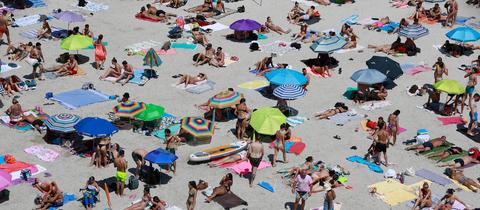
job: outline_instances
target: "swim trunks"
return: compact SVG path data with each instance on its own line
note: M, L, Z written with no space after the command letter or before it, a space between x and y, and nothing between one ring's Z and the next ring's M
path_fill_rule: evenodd
M465 90L467 94L473 94L475 90L475 86L467 86Z
M470 111L469 116L470 114L470 119L473 121L478 121L478 112L474 112L472 116L472 114Z
M253 167L257 167L258 169L258 165L259 166L262 159L260 158L249 158L250 163Z
M126 172L117 171L116 173L116 177L117 181L125 184L127 177L127 176Z
M166 150L175 155L175 149L173 148L166 148Z
M461 168L462 167L466 164L465 163L464 160L459 158L460 159L455 159L454 162L455 164L459 163Z
M387 145L386 144L378 143L375 145L375 150L378 152L386 152L387 148Z
M427 148L428 146L429 150L432 150L434 147L432 143L427 141L428 142L426 142L422 144L424 148Z
M296 199L300 199L307 200L309 196L310 195L306 192L296 191L295 194Z

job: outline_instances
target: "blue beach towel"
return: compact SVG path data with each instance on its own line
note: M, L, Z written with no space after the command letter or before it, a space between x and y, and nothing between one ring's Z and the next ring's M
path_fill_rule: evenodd
M463 25L469 20L475 18L473 17L467 17L461 16L457 16L456 19L456 24Z
M196 44L188 43L184 43L172 42L171 44L171 48L182 49L187 49L194 50L198 47L197 46Z
M46 7L47 6L45 2L42 0L26 0L25 2L27 6L30 6L30 4L32 8Z
M95 90L91 90L75 89L77 90L73 90L57 94L54 94L52 98L50 98L50 100L57 101L68 109L75 109L92 104L97 103L108 101L110 100L108 95L107 95Z
M288 153L290 149L295 143L296 142L287 141L285 145L285 149L287 153Z
M48 209L51 210L55 210L59 208L72 201L75 201L76 200L76 196L73 194L69 194L65 193L64 196L64 200L62 205L53 206Z
M62 38L67 36L67 30L62 28L52 27L52 36L56 38ZM24 37L28 39L36 39L36 38L38 34L38 29L33 29L23 32L20 33L20 36Z
M359 15L355 14L353 15L352 15L348 17L342 19L341 22L343 23L347 23L348 25L352 25L356 23L359 18Z
M145 69L135 69L134 72L134 76L131 80L130 79L128 83L130 83L139 85L143 85L149 80L147 80L143 78L142 78L144 74Z
M257 40L264 40L268 38L266 35L262 34L258 34L257 36Z
M271 192L275 192L274 191L273 185L272 187L268 182L262 181L263 182L259 182L258 185L263 188Z
M393 23L387 24L386 24L378 29L381 29L379 30L390 32L394 30L395 28L399 27L399 23L391 22Z
M382 173L384 172L382 168L374 163L369 162L361 157L359 156L351 156L347 158L345 158L349 161L359 163L365 165L367 165L369 169L377 173Z

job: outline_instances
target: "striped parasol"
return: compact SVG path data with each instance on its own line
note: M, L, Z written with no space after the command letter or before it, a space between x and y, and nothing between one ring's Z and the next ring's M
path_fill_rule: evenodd
M227 90L228 91L223 91L215 95L215 96L210 99L209 106L220 109L233 106L240 103L241 98L243 98L243 94L240 93L235 91L231 91Z
M181 120L181 128L189 133L195 137L199 138L204 137L209 137L213 136L214 132L214 127L212 122L211 121L200 118L194 117L186 117Z
M341 37L337 36L327 36L319 39L313 43L310 47L314 52L323 53L329 53L343 48L347 43L345 39Z
M45 121L45 125L51 130L59 132L67 133L75 131L74 126L82 119L77 115L65 113L61 114L53 115Z
M401 36L413 39L417 39L421 37L425 36L429 34L429 30L423 26L419 24L412 24L410 25L409 25L400 29L399 34Z
M124 102L114 107L113 110L114 114L119 117L132 117L138 114L146 109L145 103L141 102L135 102L127 101L129 102Z
M144 60L144 66L148 66L151 68L160 66L163 63L159 56L153 48L150 48L147 52L143 60Z
M291 84L283 84L285 85L281 85L274 89L273 94L275 96L279 98L288 100L292 100L296 99L305 95L306 93L305 89L300 86Z

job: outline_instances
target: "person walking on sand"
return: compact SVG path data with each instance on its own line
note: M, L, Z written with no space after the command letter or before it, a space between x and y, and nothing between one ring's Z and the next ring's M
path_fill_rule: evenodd
M180 137L179 137L176 135L172 135L171 130L169 129L165 129L165 138L166 150L173 154L174 156L176 153L176 151L178 147L178 145L181 141ZM172 165L168 167L167 173L168 172L169 172L171 168L174 174L175 174L177 168L176 165L176 161L174 161Z
M10 46L11 42L10 35L8 27L9 23L9 21L7 15L8 11L7 10L3 10L2 15L0 15L0 39L4 37L2 36L5 34L7 38L7 42Z
M252 167L251 170L251 175L249 179L249 186L252 187L252 184L255 178L257 169L259 166L264 154L264 151L263 144L258 141L254 141L250 143L248 147L247 156Z
M123 196L123 192L125 187L125 184L127 176L126 169L128 168L128 164L124 156L125 151L120 149L119 156L116 160L115 158L114 166L117 168L116 177L116 194L122 196Z
M188 194L187 203L186 201L187 210L193 210L195 209L197 193L197 186L195 181L190 181L188 184L189 191Z
M103 43L103 36L101 33L98 37L98 38L94 43L95 51L94 49L95 59L95 68L98 70L103 70L104 68L104 64L106 59L107 53L105 45Z
M135 149L132 153L132 158L136 165L136 169L135 176L138 177L140 176L142 167L145 165L145 161L144 158L148 153L149 152L144 149Z
M475 93L474 97L473 95L474 100L472 101L471 99L469 102L470 112L469 114L470 122L469 122L467 134L471 136L473 136L477 134L475 131L477 127L478 116L477 107L477 103L480 99L480 95L477 93Z
M305 203L308 198L311 194L313 185L312 184L313 181L310 175L308 175L306 170L305 169L301 169L299 175L296 176L294 180L292 191L294 191L295 197L295 201L293 210L304 210L305 208ZM299 207L298 209L299 205L300 203L300 209Z
M288 163L286 156L285 140L285 136L287 132L287 127L285 123L280 126L280 130L277 131L275 135L276 136L274 150L273 161L272 166L275 167L276 165L277 158L277 154L280 150L283 154L283 161L284 163Z
M334 210L334 201L336 198L336 194L333 188L335 187L335 184L332 184L331 187L331 189L327 190L326 194L325 192L324 206L323 210ZM333 182L333 181L334 180L330 181Z
M385 130L385 126L386 126L384 122L379 122L377 125L379 129L376 133L376 137L375 148L375 152L377 157L376 164L381 164L380 153L383 153L383 155L385 162L385 166L388 166L387 151L388 146L389 148L390 140L389 135L387 131Z
M442 80L444 75L448 76L448 70L443 62L441 57L439 57L438 56L437 61L433 66L434 74L434 81L435 83Z
M464 105L467 98L468 96L468 105L469 103L469 106L472 101L472 97L475 91L475 86L478 84L477 79L477 72L478 74L477 68L472 68L471 72L465 74L464 78L468 78L467 87L466 85L465 92L466 96L463 97L462 103L461 110L460 114L463 114L464 109Z
M393 112L393 113L389 115L388 120L388 129L389 133L392 137L393 141L393 144L391 145L395 145L398 133L399 127L400 129L399 123L399 119L398 117L400 113L400 110L397 110Z

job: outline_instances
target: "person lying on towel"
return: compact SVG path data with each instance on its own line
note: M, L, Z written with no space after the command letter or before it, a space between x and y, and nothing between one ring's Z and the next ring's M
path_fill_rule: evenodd
M404 149L408 151L410 150L414 150L417 152L422 152L429 151L433 149L444 145L447 143L446 138L445 136L441 136L441 137L433 139L422 144L410 146Z
M446 168L444 173L450 178L457 181L468 188L474 192L477 192L480 188L480 184L474 180L465 176L462 170L460 170L453 168Z
M202 73L200 73L196 76L188 75L181 75L179 82L177 85L185 84L185 88L190 84L195 85L199 82L207 80L207 78L206 74Z
M314 17L320 17L320 14L318 10L316 10L314 6L311 6L306 12L305 14L296 18L294 22L295 24L299 24L302 21L307 21L313 18Z

